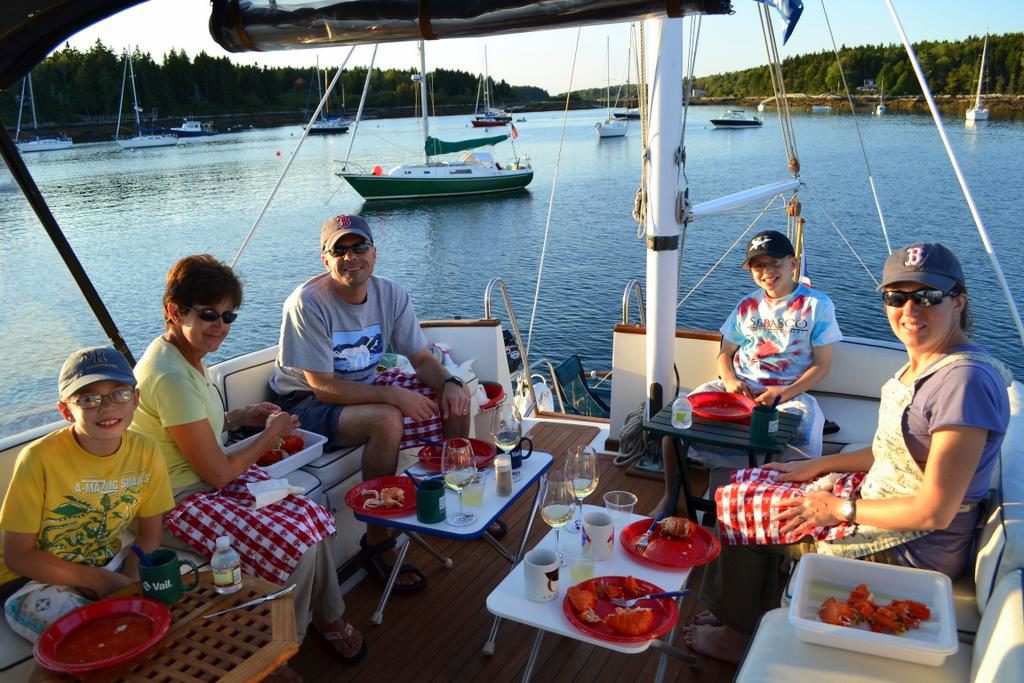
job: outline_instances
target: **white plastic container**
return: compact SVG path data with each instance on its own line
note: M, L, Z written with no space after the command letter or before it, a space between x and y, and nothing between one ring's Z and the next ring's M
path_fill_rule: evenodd
M937 572L812 554L801 557L793 583L795 587L789 609L789 618L801 641L931 666L940 666L946 657L956 653L959 645L952 596L952 585L949 577ZM923 603L930 608L933 615L918 628L896 635L871 632L866 625L844 627L823 623L817 615L823 601L830 595L844 601L852 589L860 583L865 583L874 595L877 604L887 604L894 599L909 599Z
M302 450L278 462L262 468L273 478L283 478L286 474L307 464L321 456L327 439L319 434L297 428L293 433L299 436L303 439L304 446ZM255 440L259 435L254 435L225 447L225 452L229 454L234 452Z

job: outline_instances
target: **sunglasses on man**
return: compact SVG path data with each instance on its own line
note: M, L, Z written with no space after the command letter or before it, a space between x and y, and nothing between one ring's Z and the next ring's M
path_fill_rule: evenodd
M348 246L336 245L326 252L335 257L340 258L344 256L350 251L354 252L355 254L360 255L367 253L373 245L369 242L364 241Z
M899 308L904 306L908 300L913 300L917 306L928 307L940 304L945 297L951 297L959 294L956 290L944 291L937 289L922 289L911 292L895 291L884 291L882 294L882 300L886 306Z
M238 314L233 311L226 311L222 313L218 313L214 308L200 308L189 306L183 306L181 310L193 310L201 320L212 323L220 319L226 324L230 325L238 318Z

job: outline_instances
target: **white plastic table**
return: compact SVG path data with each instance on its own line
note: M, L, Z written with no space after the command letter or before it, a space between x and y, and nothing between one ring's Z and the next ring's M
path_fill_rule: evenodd
M567 587L574 583L569 577L568 566L563 566L559 579L559 595L553 600L546 602L536 602L527 599L524 594L523 569L520 561L509 574L487 597L486 604L489 611L497 616L534 627L537 632L522 680L529 681L546 631L622 653L637 654L646 651L655 641L646 641L636 644L611 642L591 637L570 624L563 612L563 602ZM609 560L594 562L594 576L632 576L649 582L667 591L676 590L685 587L691 570L665 568L641 562L622 549L618 538L623 526L648 517L611 513L616 523L613 555ZM552 529L535 547L555 548L555 536ZM579 542L579 537L568 533L561 533L561 545L564 550L570 542ZM584 511L605 509L590 505L584 505Z
M517 552L513 555L487 532L487 528L535 484L552 463L553 457L547 453L535 451L531 456L523 461L520 479L514 482L511 495L503 497L497 495L495 478L492 470L488 473L485 487L483 504L479 506L465 506L465 510L476 514L476 520L470 525L459 527L450 525L445 521L429 524L418 521L414 510L407 514L396 516L378 516L354 510L356 520L402 530L429 552L448 569L453 565L452 560L442 555L419 535L424 534L456 540L466 541L483 538L513 565L521 559L534 517L532 512L521 536ZM371 616L371 623L380 624L383 618L383 613L409 548L408 543L402 545L376 610ZM446 488L445 495L446 512L453 515L458 509L458 494ZM417 463L407 470L418 478L438 473L425 472ZM538 486L532 510L537 508L539 490ZM495 635L499 624L497 619L491 633Z

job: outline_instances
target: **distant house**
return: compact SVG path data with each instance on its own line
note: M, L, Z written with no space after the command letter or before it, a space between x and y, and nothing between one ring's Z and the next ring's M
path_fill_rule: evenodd
M868 78L864 80L862 88L865 89L870 89L872 90L877 89L877 84L875 79L872 78Z
M697 87L694 87L691 91L691 97L701 97L706 96L707 93L705 89Z

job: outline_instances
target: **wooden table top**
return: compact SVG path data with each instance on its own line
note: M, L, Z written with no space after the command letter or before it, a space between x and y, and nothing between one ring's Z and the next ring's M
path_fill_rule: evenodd
M792 439L801 419L800 415L779 411L779 428L773 445L751 444L749 434L750 427L747 423L712 420L693 415L693 425L688 429L677 429L671 425L671 404L668 404L644 425L645 429L654 434L682 439L690 444L699 444L722 448L777 454L782 453Z
M131 661L118 666L86 674L72 675L51 672L37 665L30 681L81 681L89 683L128 681L164 682L203 681L237 683L260 680L299 652L292 594L252 607L242 609L209 619L201 616L274 592L280 587L256 577L245 575L242 589L232 595L219 595L212 587L212 572L202 572L199 588L184 594L181 601L171 607L173 621L166 635L157 645ZM116 596L140 594L139 583L118 592Z

